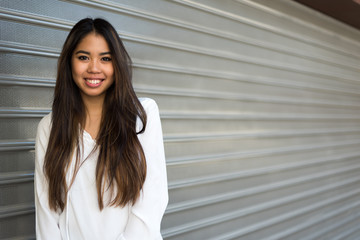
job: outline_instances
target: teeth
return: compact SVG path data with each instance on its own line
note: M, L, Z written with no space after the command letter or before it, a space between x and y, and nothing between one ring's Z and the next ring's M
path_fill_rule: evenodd
M87 79L85 80L91 84L97 84L101 82L101 80L95 79L97 80Z

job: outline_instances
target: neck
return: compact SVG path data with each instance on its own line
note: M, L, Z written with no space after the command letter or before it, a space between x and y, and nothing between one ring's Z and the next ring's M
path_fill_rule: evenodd
M83 97L83 101L86 109L86 119L84 129L87 132L91 135L93 139L96 139L98 132L100 128L102 113L103 105L104 101L104 97L93 98L89 98Z

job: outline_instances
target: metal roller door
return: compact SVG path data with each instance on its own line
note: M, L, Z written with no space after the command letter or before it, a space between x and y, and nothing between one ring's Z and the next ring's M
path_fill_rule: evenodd
M0 128L0 239L34 239L33 169L34 165L34 139L38 122L50 109L56 73L57 58L68 31L79 19L90 16L107 18L117 29L134 61L134 83L138 95L156 99L161 111L167 160L170 200L162 225L163 238L168 240L229 239L359 239L360 229L360 32L292 1L280 0L265 1L261 0L149 0L106 0L68 0L64 1L48 0L1 0L0 5L1 16Z

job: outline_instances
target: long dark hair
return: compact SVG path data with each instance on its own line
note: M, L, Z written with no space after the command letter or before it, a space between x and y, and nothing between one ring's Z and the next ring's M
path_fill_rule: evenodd
M49 205L51 209L63 211L66 205L66 196L69 189L66 180L66 176L73 154L76 154L76 166L79 167L79 148L81 141L78 137L82 134L85 121L85 107L78 88L74 82L72 76L71 58L76 47L85 36L94 32L104 37L110 49L114 71L114 82L107 90L103 106L101 123L98 135L96 139L96 147L99 153L96 170L96 184L100 211L105 207L103 199L105 192L109 190L112 197L109 203L112 206L124 206L129 203L134 204L140 194L146 175L146 159L141 145L136 135L144 132L146 125L146 114L134 91L132 84L132 65L131 60L121 40L112 25L103 19L96 19L86 18L78 22L71 30L64 44L58 63L57 76L52 109L52 126L44 164L44 170L49 186ZM140 132L136 132L136 122L139 117L142 123ZM74 170L73 181L76 174Z

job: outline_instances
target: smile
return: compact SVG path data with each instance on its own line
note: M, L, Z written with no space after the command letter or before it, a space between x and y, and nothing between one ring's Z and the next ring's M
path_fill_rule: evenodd
M91 87L96 87L100 85L102 83L103 79L90 79L86 78L85 81L86 84Z

